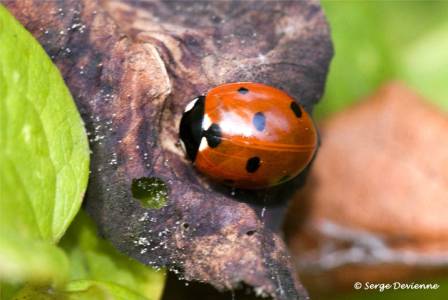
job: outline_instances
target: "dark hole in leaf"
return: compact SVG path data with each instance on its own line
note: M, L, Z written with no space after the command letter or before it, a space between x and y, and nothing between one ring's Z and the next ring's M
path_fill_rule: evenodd
M165 205L168 195L168 189L164 181L157 177L142 177L137 179L133 179L131 189L133 197L139 200L143 207L159 209Z
M256 231L254 230L250 230L246 232L246 235L251 236L254 234L255 234Z

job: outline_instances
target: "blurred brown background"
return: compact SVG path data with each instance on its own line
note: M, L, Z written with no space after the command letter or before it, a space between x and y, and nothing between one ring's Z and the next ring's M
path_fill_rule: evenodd
M448 295L448 86L448 35L447 2L374 2L322 1L331 26L336 55L332 63L325 96L316 112L321 126L322 145L305 188L298 193L290 207L285 226L286 238L296 260L301 279L314 299L376 299L381 295L382 299L446 299ZM437 290L390 289L383 292L353 289L354 282L391 283L402 282L440 284Z

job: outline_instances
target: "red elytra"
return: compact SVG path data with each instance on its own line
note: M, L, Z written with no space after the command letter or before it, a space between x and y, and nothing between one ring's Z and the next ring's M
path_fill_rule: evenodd
M220 85L210 90L206 95L198 97L188 104L181 121L180 130L180 136L189 158L193 161L195 168L212 179L237 188L256 189L271 187L290 180L296 176L309 164L315 153L318 142L317 131L309 114L286 93L273 87L258 83L246 82L239 82Z

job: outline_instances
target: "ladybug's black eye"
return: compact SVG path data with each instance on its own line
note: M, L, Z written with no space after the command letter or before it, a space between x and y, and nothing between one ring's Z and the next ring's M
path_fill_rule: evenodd
M205 96L199 96L188 105L186 110L183 115L180 124L180 128L179 132L180 138L184 145L188 156L190 160L194 161L196 157L199 146L201 141L202 133L202 123L204 115L205 100Z

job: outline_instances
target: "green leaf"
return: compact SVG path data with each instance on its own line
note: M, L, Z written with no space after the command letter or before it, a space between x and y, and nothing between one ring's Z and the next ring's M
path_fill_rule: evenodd
M2 198L2 222L12 230L51 241L57 241L62 235L79 209L86 185L88 173L88 146L83 124L72 99L58 71L40 46L26 30L2 7L0 11L0 68L1 86L0 90L1 110L1 160L6 163L2 166L2 179L4 183Z
M2 189L0 207L2 214L0 226L24 236L33 237L53 242L59 240L79 209L86 186L88 175L89 156L87 140L82 121L69 92L59 72L38 43L4 8L0 6L0 118L1 122L0 133L0 150Z
M60 299L69 300L148 300L148 299L137 294L125 287L112 283L97 281L82 280L78 281L75 281L68 283L64 290L55 290L44 287L28 286L24 287L12 300L26 300L30 299L37 300L62 300Z
M81 210L61 241L60 245L65 251L69 257L71 264L71 280L78 280L86 279L96 281L109 282L123 286L150 299L159 299L163 290L165 277L164 272L155 270L118 252L108 241L99 238L95 226L90 218Z
M40 287L26 286L18 292L12 299L15 300L27 300L31 299L36 300L56 300L57 295L54 295L53 291L50 289L46 287Z
M4 300L11 299L12 299L15 294L22 288L23 284L13 283L1 282L0 280L0 299Z
M112 283L97 281L81 280L79 281L70 282L66 288L65 293L69 295L69 300L91 300L103 299L126 300L148 300L148 298L142 296L122 286Z
M45 241L31 240L27 240L23 238L18 238L14 235L3 232L0 236L0 278L10 282L16 282L25 281L32 282L36 284L41 284L52 283L56 286L64 282L67 276L69 264L66 255L57 247Z
M67 267L67 262L63 252L53 245L64 233L79 209L87 183L89 160L89 153L87 139L81 119L69 92L59 72L38 43L11 15L4 7L0 5L0 184L0 279L9 282L19 282L25 280L42 282L63 280Z
M99 238L93 221L81 210L59 244L66 252L70 261L70 282L64 286L50 287L44 283L40 285L35 283L24 287L12 298L16 300L27 299L40 299L44 300L65 299L69 300L112 299L122 300L146 299L155 300L160 299L164 286L165 274L161 271L157 271L134 260L120 253L106 240ZM34 251L37 247L31 247L30 252Z

